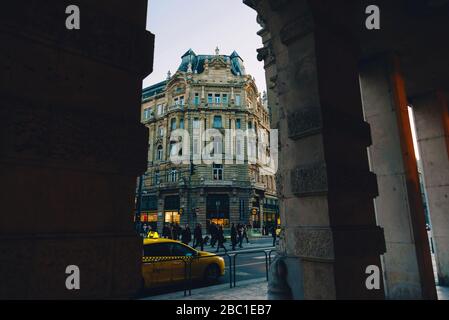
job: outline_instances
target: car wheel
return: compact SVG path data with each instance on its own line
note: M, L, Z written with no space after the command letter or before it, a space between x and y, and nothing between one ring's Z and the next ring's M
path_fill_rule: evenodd
M213 282L217 281L220 275L220 271L219 267L215 264L212 264L208 266L205 271L204 278L207 282Z

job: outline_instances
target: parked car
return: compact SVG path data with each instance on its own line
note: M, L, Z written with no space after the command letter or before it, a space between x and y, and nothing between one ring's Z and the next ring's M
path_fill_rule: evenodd
M186 280L186 265L191 267L191 279L194 281L216 281L219 277L224 275L225 269L225 263L223 258L215 254L197 250L178 241L163 238L153 239L144 239L142 267L143 286L146 288L151 288L175 284Z

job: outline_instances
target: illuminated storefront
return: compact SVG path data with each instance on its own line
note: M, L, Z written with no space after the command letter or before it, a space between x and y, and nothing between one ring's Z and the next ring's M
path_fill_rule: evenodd
M206 223L208 228L213 221L215 224L223 226L223 228L230 228L229 213L229 196L225 194L211 194L207 196L206 209Z
M176 196L166 196L164 202L164 222L169 223L176 223L180 224L180 220L181 216L180 211L180 205L179 196L175 195Z

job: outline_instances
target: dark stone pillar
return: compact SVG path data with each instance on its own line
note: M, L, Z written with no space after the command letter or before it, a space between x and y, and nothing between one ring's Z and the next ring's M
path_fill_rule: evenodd
M56 0L46 1L19 0L4 3L0 12L0 84L0 184L0 298L87 298L130 297L139 289L141 274L141 244L133 229L133 215L136 177L146 170L147 146L147 133L140 121L141 80L152 70L154 36L145 30L147 2L142 0L133 1L132 6L122 1L76 1L81 13L81 30L67 30L65 8L73 2ZM77 265L80 270L80 290L66 290L67 265Z

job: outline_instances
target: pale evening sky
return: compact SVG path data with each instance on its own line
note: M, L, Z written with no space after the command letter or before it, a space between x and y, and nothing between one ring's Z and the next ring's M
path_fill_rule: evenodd
M197 54L214 54L218 45L221 54L230 55L235 49L244 61L246 72L255 77L257 86L260 92L266 90L263 62L258 62L256 49L262 47L261 38L256 34L261 28L256 21L256 11L243 4L242 0L149 0L147 20L147 29L156 35L153 73L143 81L143 88L166 79L167 71L176 72L181 60L181 56L190 48Z

